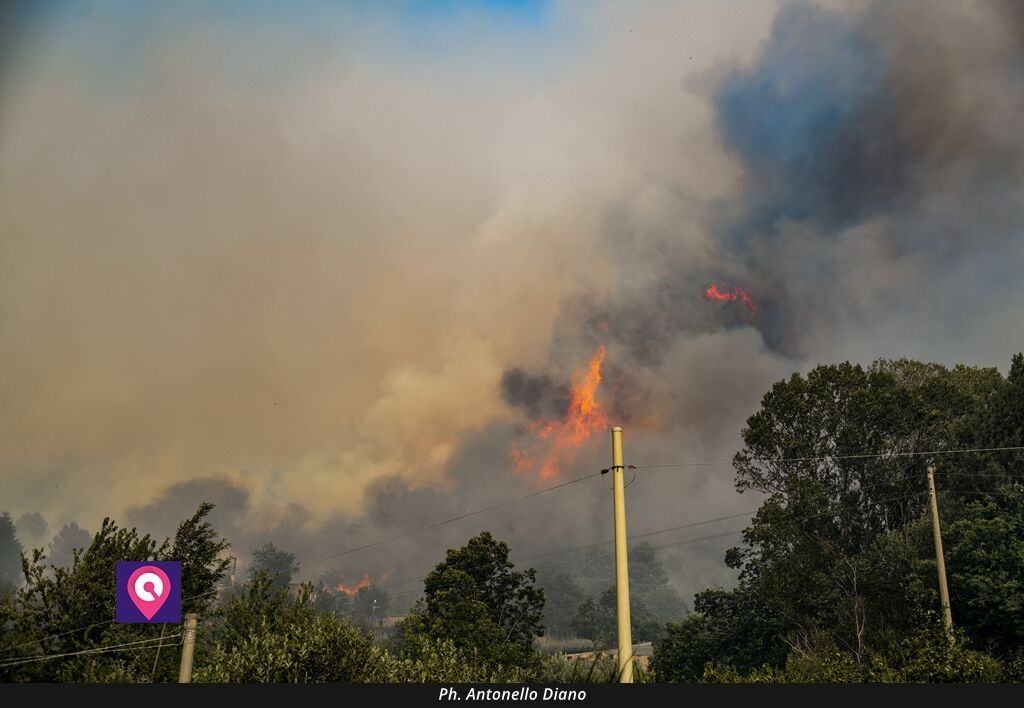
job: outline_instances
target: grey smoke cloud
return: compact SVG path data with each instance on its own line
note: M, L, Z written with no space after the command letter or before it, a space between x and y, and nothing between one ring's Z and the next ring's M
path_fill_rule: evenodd
M569 384L599 345L608 348L599 400L626 432L627 455L636 463L728 460L739 444L739 430L771 382L820 361L902 356L1002 366L1021 345L1021 101L1021 15L1015 3L558 4L550 12L570 32L554 41L449 29L453 51L439 57L401 46L389 21L346 18L330 42L310 38L286 23L269 34L188 13L156 31L118 71L65 50L67 36L40 34L21 42L0 101L0 356L6 373L0 407L4 491L13 511L94 525L106 514L165 533L207 498L241 559L268 539L309 561L531 491L544 483L515 473L507 461L511 446L532 436L529 423L563 413ZM310 568L308 578L333 569L348 577L415 574L483 527L510 541L519 557L608 539L608 490L597 480ZM632 530L638 533L756 506L734 493L728 465L644 472L629 488ZM726 579L719 562L728 539L663 553L683 593ZM110 42L109 16L100 8L71 35L95 53ZM701 296L711 281L743 285L757 301L757 312ZM607 467L607 441L600 435L581 446L566 476Z

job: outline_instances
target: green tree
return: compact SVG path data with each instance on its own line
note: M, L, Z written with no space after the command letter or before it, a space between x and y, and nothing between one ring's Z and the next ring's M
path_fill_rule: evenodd
M287 588L298 571L298 564L295 554L277 548L271 541L253 551L251 564L248 572L250 581L263 574L278 588Z
M672 586L660 560L656 557L654 547L648 543L640 543L629 550L629 576L631 600L636 599L642 601L657 620L663 622L681 617L686 611L686 604Z
M547 632L567 632L572 630L572 622L580 606L585 601L586 597L579 583L570 575L561 571L549 571L539 577L539 585L543 588L545 599L543 621Z
M241 593L217 610L213 631L208 633L201 655L197 655L196 682L295 683L320 682L356 682L370 679L368 671L383 654L348 619L317 611L312 603L312 586L305 586L293 597L274 578L260 572Z
M715 639L710 623L706 617L698 613L691 613L678 622L666 624L661 639L655 646L651 664L651 668L659 682L695 683L701 680L706 665L712 662L714 657L720 653L720 647L716 646Z
M62 526L49 545L49 552L47 558L50 565L65 567L72 565L76 552L87 548L93 539L92 535L73 521Z
M352 599L352 608L353 620L361 627L372 627L379 626L390 607L390 596L385 589L373 585L360 588Z
M222 556L228 544L219 539L206 520L213 506L204 502L192 517L181 524L173 538L159 542L135 529L120 528L108 518L87 548L76 552L69 567L47 566L43 553L37 550L26 562L26 581L8 604L9 629L0 640L0 649L10 647L6 655L12 658L42 654L61 654L149 639L157 640L160 629L154 625L122 625L113 623L115 592L115 562L125 560L181 560L185 609L206 614L230 562ZM131 681L170 680L177 675L170 652L163 652L154 677L152 644L117 652L74 656L58 660L26 663L0 669L0 680L37 681Z
M872 682L895 683L972 683L1014 680L1014 667L986 654L970 649L961 632L951 641L934 614L931 619L899 642L888 645L880 651L869 650L863 658L837 647L825 637L817 647L805 647L791 653L781 668L767 664L744 671L732 666L707 665L701 678L702 682L723 683L849 683Z
M15 526L9 514L5 512L0 517L0 597L11 594L20 583L22 578L22 559L23 549L17 535Z
M339 572L334 570L322 573L315 585L314 600L314 605L318 611L332 613L344 616L352 615L352 597L338 588L344 581L343 575Z
M926 508L921 459L903 453L956 447L1003 381L995 370L945 367L902 360L878 362L868 369L849 364L816 367L805 377L798 374L773 386L742 432L745 447L735 457L738 490L753 490L768 495L743 537L743 546L731 551L726 560L741 571L741 583L752 584L785 626L785 632L811 637L820 630L832 633L840 646L861 653L874 631L886 628L875 613L881 597L868 591L877 578L867 575L859 557L886 535L919 521Z
M416 603L410 616L403 623L405 654L411 657L421 656L423 637L433 641L451 641L456 648L491 666L532 666L539 659L533 647L534 638L544 633L541 621L544 603L544 592L535 586L536 574L532 568L519 572L509 560L509 547L485 531L460 548L448 550L445 558L424 579L424 597Z
M617 637L617 595L615 586L611 586L596 600L589 598L581 604L571 626L580 637L591 640L599 647L610 648L616 645ZM662 630L662 624L649 608L642 598L634 599L631 593L630 612L632 641L636 643L659 640Z
M1006 655L1024 647L1024 485L1014 484L1003 487L996 495L968 504L966 516L948 526L946 551L948 563L952 606L957 624L963 627L977 646Z
M695 611L679 622L666 624L660 641L655 645L652 667L659 680L689 682L700 679L706 665L734 668L744 673L765 664L781 666L790 650L783 638L783 627L766 602L749 583L734 590L708 589L695 597Z
M697 595L694 615L667 626L652 663L659 678L670 680L804 681L865 680L991 680L993 676L1014 677L1021 646L1021 516L1016 491L996 493L997 486L1021 474L1009 452L938 455L940 498L955 616L964 632L956 643L935 639L936 575L923 469L927 459L912 452L1020 444L1024 437L1024 358L1017 355L1006 380L993 369L942 366L906 360L877 362L867 369L849 364L823 366L774 384L742 432L744 447L735 457L738 489L766 495L739 547L727 551L726 564L739 571L739 584L734 590L710 590ZM1005 665L971 646L1007 657Z

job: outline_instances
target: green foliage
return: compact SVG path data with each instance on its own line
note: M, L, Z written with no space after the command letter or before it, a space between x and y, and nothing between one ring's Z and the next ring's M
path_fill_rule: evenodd
M740 671L749 671L766 663L773 666L782 666L789 650L782 638L783 627L764 601L748 584L733 591L708 590L696 595L696 611L679 622L666 624L661 640L655 644L652 669L661 681L697 681L702 675L707 664L732 667Z
M227 547L205 520L213 506L204 503L191 518L180 524L174 539L159 542L135 529L120 528L107 518L87 549L75 553L70 567L47 566L42 552L37 550L24 564L25 583L7 605L7 629L0 640L0 649L11 646L8 657L66 653L160 637L160 628L154 625L114 625L115 563L122 560L181 560L186 606L201 613L206 610L230 561L220 557ZM177 670L168 653L164 651L154 673L154 647L146 646L126 651L71 657L57 661L32 662L0 669L0 681L127 681L172 680Z
M368 667L380 654L367 637L348 620L331 613L317 612L313 607L309 587L292 599L284 589L276 587L276 581L261 573L255 578L245 593L232 599L218 610L217 632L208 640L213 644L198 654L195 681L200 682L298 683L303 682L354 682L367 680L373 674Z
M331 612L339 615L348 616L352 615L352 597L346 593L338 590L338 585L344 581L343 575L335 570L321 574L316 584L316 590L314 594L314 604L317 610L323 612Z
M765 665L743 672L732 666L719 667L708 663L701 681L712 683L855 683L864 682L905 683L979 683L1012 680L1012 667L991 656L968 648L962 635L952 640L937 622L932 621L903 640L879 652L869 651L860 659L853 653L829 644L813 650L793 651L782 668Z
M618 673L616 657L609 654L597 653L592 656L571 658L559 655L546 657L539 672L530 681L546 683L612 683L617 681ZM634 661L634 683L647 683L655 681L653 674L643 668L639 661Z
M260 548L253 551L249 572L250 580L263 575L271 581L275 587L286 588L292 581L298 570L297 560L295 554L279 549L273 543L269 542Z
M0 598L12 593L21 581L22 560L23 548L17 536L15 526L9 514L5 512L0 517Z
M706 617L697 613L692 613L678 622L666 624L662 638L655 646L654 655L651 662L651 669L660 682L669 682L693 683L700 680L704 673L704 668L717 652L713 640L710 624Z
M687 609L686 604L672 586L660 560L656 557L654 547L649 543L639 543L629 550L630 599L641 602L646 610L660 622L676 619L684 614Z
M617 597L616 590L613 585L603 593L598 600L588 599L582 603L572 623L572 627L578 636L591 640L597 647L611 647L615 645L617 634ZM659 640L662 630L661 623L648 607L641 597L633 598L631 594L630 610L631 630L634 643Z
M352 599L352 611L353 621L362 627L371 628L376 626L387 614L391 603L390 596L385 589L373 585L360 588Z
M743 431L744 448L735 458L738 491L754 490L767 496L738 547L727 552L727 563L740 571L739 587L730 591L715 590L697 594L697 613L667 627L651 665L663 680L769 681L979 681L1012 676L1024 639L1024 506L1019 488L1005 483L1020 476L1020 455L1005 453L975 453L940 458L939 486L954 617L964 634L951 644L929 618L938 607L936 572L923 470L925 460L902 452L1023 444L1024 440L1024 357L1017 355L1006 380L993 369L952 368L906 360L877 362L868 369L849 364L819 367L774 385ZM1007 658L1003 663L978 648ZM864 451L890 454L865 458Z
M651 544L639 543L628 550L631 601L643 603L646 609L661 622L677 619L687 611L686 604L670 583L667 575ZM565 623L559 627L570 626L582 602L587 598L592 598L596 603L614 578L613 559L606 549L595 549L586 552L583 562L574 570L571 584L564 582L551 583L550 576L545 576L545 601L560 606L564 606L567 611L562 617ZM565 592L568 588L568 598L558 598L559 591ZM582 591L582 598L576 591Z
M403 652L407 657L422 658L423 636L434 642L451 641L457 649L488 666L528 667L536 664L538 656L533 646L534 638L544 633L541 619L544 602L543 591L535 587L535 570L517 571L509 559L508 545L495 539L487 531L469 540L463 548L447 550L446 558L424 579L424 598L417 602L411 615L401 624L405 635Z
M877 363L868 369L849 364L816 367L805 377L797 374L774 385L742 433L745 446L735 457L738 491L754 490L768 495L743 537L743 545L729 553L728 562L741 571L741 583L752 587L788 631L812 633L820 629L835 633L837 643L858 652L876 638L871 634L888 626L879 620L889 609L880 606L901 598L871 587L881 576L867 572L869 564L877 572L881 558L866 558L883 538L919 521L924 512L922 460L899 453L922 449L939 450L953 443L1000 378L983 372L902 361ZM894 558L881 577L896 578L895 567L905 565L906 558ZM896 457L862 457L863 452L893 453ZM773 462L777 459L802 460L795 462Z
M421 632L407 636L406 652L400 657L386 656L378 675L379 680L404 683L519 683L537 681L543 670L543 660L538 656L527 665L497 663L479 660L479 654L459 648L453 641L434 639Z
M49 565L67 567L73 563L76 551L84 550L92 541L93 536L75 522L65 523L49 544L49 552L47 558Z
M950 639L939 624L934 621L922 629L910 635L898 644L889 647L871 658L868 668L867 679L875 681L924 683L997 682L1002 680L1004 671L1001 662L992 656L970 649L963 633L959 631L954 639Z
M1024 645L1024 485L1012 484L1004 487L987 499L969 503L963 517L948 527L946 556L950 570L951 603L956 609L956 621L966 629L976 645L1005 655Z
M549 634L553 631L558 632L567 632L572 630L572 622L580 606L587 598L580 584L571 576L567 573L562 571L549 571L539 576L539 584L544 591L545 601L543 617L544 624Z

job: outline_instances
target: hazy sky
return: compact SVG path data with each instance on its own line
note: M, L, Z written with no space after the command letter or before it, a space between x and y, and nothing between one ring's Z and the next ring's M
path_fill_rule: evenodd
M367 535L408 525L399 501L419 492L448 500L437 506L414 504L428 516L536 488L538 481L510 473L507 452L529 418L501 382L515 368L557 393L603 344L611 382L598 397L627 427L627 450L637 460L729 459L743 423L771 382L821 361L907 356L1003 367L1022 346L1022 35L1024 14L1003 2L791 3L753 2L105 2L12 4L4 20L0 120L0 510L41 513L51 530L72 519L93 530L105 514L143 524L147 513L168 524L201 496L215 496L233 516L223 522L246 543L277 532L310 549L337 546L337 527ZM655 525L746 508L726 467L633 489ZM701 296L711 281L745 287L757 303L757 312ZM602 434L583 445L574 475L605 462L607 441ZM579 521L558 535L604 533L588 501Z

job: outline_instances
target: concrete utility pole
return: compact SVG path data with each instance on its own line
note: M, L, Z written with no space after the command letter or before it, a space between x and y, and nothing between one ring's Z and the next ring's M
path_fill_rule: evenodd
M180 667L179 672L179 683L190 683L191 681L197 623L197 614L190 613L185 616L184 625L184 632Z
M931 512L936 559L939 580L940 598L944 625L948 634L952 637L952 619L941 534L934 478L935 467L933 463L929 463L927 467L927 477L929 489L929 499Z
M614 528L617 606L618 642L617 671L620 683L633 683L633 666L627 549L627 534L624 492L624 470L622 448L622 429L614 426L611 431L612 439L612 466L614 506Z

